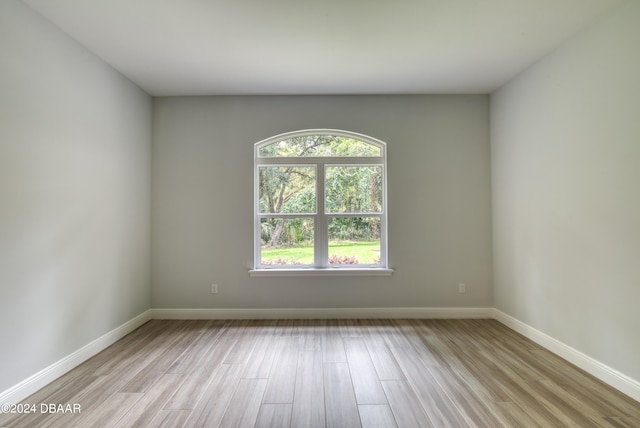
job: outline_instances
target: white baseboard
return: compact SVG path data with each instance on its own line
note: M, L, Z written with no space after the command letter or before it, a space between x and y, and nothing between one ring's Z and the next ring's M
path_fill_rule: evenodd
M640 382L633 379L571 347L509 315L497 309L493 309L493 318L557 355L634 399L640 402Z
M0 405L18 403L59 377L95 355L131 332L151 319L151 312L148 310L139 315L91 342L64 358L36 373L25 380L7 390L0 393Z
M424 308L417 307L413 308L292 308L258 309L253 308L235 309L165 309L159 308L151 310L153 319L333 319L337 318L346 319L384 318L443 319L487 319L493 317L493 308Z

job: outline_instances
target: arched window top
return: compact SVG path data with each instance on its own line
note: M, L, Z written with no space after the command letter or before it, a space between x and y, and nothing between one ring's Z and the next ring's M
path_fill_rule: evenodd
M367 136L351 132L336 130L306 130L282 134L260 142L256 144L257 155L262 158L339 157L380 157L384 156L385 143Z

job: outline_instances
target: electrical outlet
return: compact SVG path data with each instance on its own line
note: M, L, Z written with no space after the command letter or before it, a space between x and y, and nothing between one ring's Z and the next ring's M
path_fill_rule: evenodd
M211 287L211 293L214 294L218 293L218 285L216 284L212 284Z
M466 285L463 283L459 283L458 288L460 294L462 294L466 293Z

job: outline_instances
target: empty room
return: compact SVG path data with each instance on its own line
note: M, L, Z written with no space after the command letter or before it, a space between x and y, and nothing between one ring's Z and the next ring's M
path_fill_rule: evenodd
M0 9L0 427L553 427L640 427L640 2L636 0L261 1L253 0L1 0Z

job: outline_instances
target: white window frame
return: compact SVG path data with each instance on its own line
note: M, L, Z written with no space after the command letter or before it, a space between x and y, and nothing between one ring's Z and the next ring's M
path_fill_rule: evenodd
M348 131L329 129L314 129L290 132L274 136L254 144L254 269L249 270L250 276L323 276L328 275L351 276L389 276L394 271L388 267L387 192L387 180L386 143L372 137ZM307 214L267 214L259 212L259 168L265 166L316 166L316 212ZM380 213L325 213L325 170L331 166L382 166L382 208ZM261 265L261 234L260 227L261 219L270 217L285 218L314 218L314 266L273 266ZM380 217L380 263L375 265L330 265L328 259L328 219L339 217ZM329 135L345 137L362 141L380 148L380 156L358 157L259 157L259 149L276 142L291 138L311 135Z

